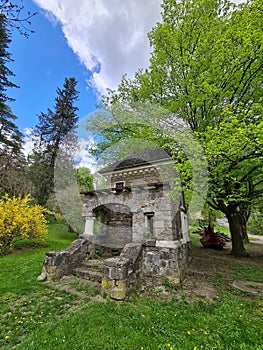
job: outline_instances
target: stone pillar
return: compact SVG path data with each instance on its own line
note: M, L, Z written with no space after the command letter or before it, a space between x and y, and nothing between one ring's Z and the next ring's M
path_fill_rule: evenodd
M128 289L127 282L129 267L131 263L130 259L126 258L116 257L114 258L110 258L105 260L102 272L102 293L107 297L117 300L124 300L127 294Z
M188 222L187 214L181 209L181 218L182 234L183 238L187 240L185 241L190 241L189 233Z
M93 235L93 231L95 218L91 213L91 215L85 216L85 229L83 235L84 236L91 236Z

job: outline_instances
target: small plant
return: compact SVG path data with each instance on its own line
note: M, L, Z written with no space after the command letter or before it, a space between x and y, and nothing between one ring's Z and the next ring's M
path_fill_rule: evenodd
M174 292L178 291L178 290L180 286L180 284L176 284L171 282L168 278L165 278L163 281L163 285L166 291L169 292Z
M145 235L145 239L150 240L152 240L154 238L154 234L150 232L146 232Z
M201 234L202 238L201 237L200 241L204 248L223 249L226 243L226 239L224 235L219 232L214 232L214 230L213 226L208 225L208 227L205 227L203 233Z
M95 249L95 252L88 255L85 260L87 261L92 260L97 260L101 259L102 255L102 251L101 249L97 249L96 251Z

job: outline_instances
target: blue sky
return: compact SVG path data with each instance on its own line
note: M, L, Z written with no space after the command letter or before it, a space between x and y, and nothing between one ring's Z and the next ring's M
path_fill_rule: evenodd
M32 29L36 32L27 39L17 32L13 32L12 41L9 50L14 60L10 67L14 74L13 81L20 89L11 89L9 93L16 101L11 104L12 111L18 118L16 123L21 131L36 125L37 121L37 114L53 107L57 87L62 87L65 77L75 77L78 81L77 89L80 93L78 103L80 120L84 117L95 110L95 105L99 100L100 94L105 92L107 88L115 88L120 81L122 74L127 73L131 77L138 68L147 66L149 59L150 50L147 37L149 31L159 18L161 0L133 0L133 2L120 0L111 1L107 0L24 0L25 11L38 12L32 19ZM13 0L14 3L20 4L22 0Z
M97 99L92 88L88 88L86 80L90 77L89 71L80 63L79 59L68 45L59 23L55 24L49 21L42 10L31 1L26 1L25 5L28 10L39 13L32 20L32 29L36 32L30 35L28 39L22 36L17 32L13 32L12 42L9 49L15 62L10 64L11 69L16 76L12 79L20 88L10 90L10 95L17 100L11 104L12 111L18 118L16 122L20 130L35 126L37 122L37 116L41 111L44 112L49 108L53 107L57 87L62 87L65 77L70 77L74 76L78 81L77 89L80 93L79 100L77 104L79 108L79 117L82 118L86 115L95 110L95 106Z

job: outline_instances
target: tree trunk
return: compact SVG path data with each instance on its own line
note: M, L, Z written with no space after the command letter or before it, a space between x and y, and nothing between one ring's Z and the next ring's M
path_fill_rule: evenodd
M237 257L241 257L248 256L248 255L245 249L243 241L242 232L241 221L240 214L232 213L228 215L227 216L227 220L228 219L232 242L232 248L231 255L233 255Z
M242 216L241 214L240 220L241 232L242 238L244 243L249 243L249 240L247 232L247 218L245 214L243 214Z

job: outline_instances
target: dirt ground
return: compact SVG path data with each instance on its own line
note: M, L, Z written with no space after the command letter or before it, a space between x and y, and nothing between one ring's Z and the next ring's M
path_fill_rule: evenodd
M254 297L263 295L263 283L241 280L235 281L237 270L248 268L250 271L254 268L263 270L263 246L258 244L248 245L246 249L250 256L245 258L236 258L231 255L231 245L229 242L223 250L204 249L203 247L193 247L191 262L187 270L185 281L183 282L182 289L178 291L181 299L183 295L187 301L191 302L199 298L205 298L209 300L214 300L218 298L218 283L222 289L236 288Z

